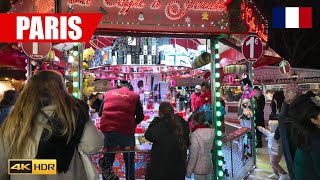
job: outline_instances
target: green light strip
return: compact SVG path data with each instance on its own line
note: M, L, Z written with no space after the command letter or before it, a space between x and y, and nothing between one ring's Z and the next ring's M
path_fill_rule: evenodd
M220 91L220 75L219 70L220 66L219 61L219 47L218 40L214 40L214 55L215 69L215 73L214 78L215 76L215 81L216 93L215 91L216 99L215 103L216 109L214 119L216 123L216 127L215 131L216 135L215 140L215 154L216 158L215 166L217 174L217 178L218 180L222 180L224 175L223 169L222 168L223 164L222 139L223 134L222 131L222 105L220 101L220 97L221 95L219 89Z

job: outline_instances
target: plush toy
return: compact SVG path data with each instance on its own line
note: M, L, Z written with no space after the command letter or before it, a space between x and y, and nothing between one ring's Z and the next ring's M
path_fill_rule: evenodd
M243 86L243 93L241 98L244 99L250 99L254 97L254 92L252 88L252 87L247 84Z
M89 81L88 80L89 84L91 84L95 81L96 77L94 73L90 73L86 75L86 79L90 80Z
M94 87L90 86L86 86L88 87L84 87L84 95L87 97L89 97L92 93L94 91Z
M94 51L92 47L85 49L83 55L83 68L86 70L88 70L89 66L88 65L89 61L93 61L91 60L94 59Z
M83 83L84 91L84 95L87 97L89 97L94 90L94 87L89 85L93 85L92 84L96 78L96 76L92 73L88 73L90 74L85 75Z
M251 89L253 85L252 84L250 79L249 78L248 74L244 73L242 76L241 81L240 79L240 84L243 86L247 85L251 87Z

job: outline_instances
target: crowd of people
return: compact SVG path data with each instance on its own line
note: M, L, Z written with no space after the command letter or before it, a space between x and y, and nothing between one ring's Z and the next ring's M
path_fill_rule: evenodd
M57 159L57 176L18 175L8 175L6 171L0 171L0 179L33 179L38 180L47 179L92 179L84 168L89 166L83 159L87 154L99 152L103 146L107 149L103 157L99 161L104 179L113 180L119 179L113 171L112 166L115 159L114 151L121 147L129 148L123 153L127 180L135 179L134 149L135 145L135 128L144 118L143 108L139 96L133 92L132 87L129 82L123 81L118 84L118 88L109 91L104 94L97 94L90 108L85 101L76 99L67 92L62 76L54 71L41 71L29 79L22 92L18 94L14 91L6 91L0 103L0 169L6 169L8 165L8 159ZM254 87L255 111L255 122L257 126L257 147L262 147L262 132L268 136L268 148L270 155L270 161L275 177L282 179L300 180L305 179L315 180L320 178L320 111L319 104L314 98L312 93L302 94L300 87L296 84L288 84L283 91L274 93L271 105L272 112L267 130L264 124L264 117L265 99L260 88ZM211 178L212 166L211 150L213 146L215 130L212 126L212 116L208 117L205 105L211 107L211 96L210 87L206 82L195 87L195 91L191 96L191 109L193 113L189 119L189 123L181 117L175 114L173 106L168 102L162 102L159 107L159 114L152 122L145 133L145 138L152 143L151 158L147 168L146 180L182 180L193 175L196 180L206 180ZM100 132L91 119L93 115L101 118ZM283 154L287 164L288 174L279 164Z
M283 91L274 92L271 104L271 113L269 117L269 125L267 129L257 123L258 127L258 130L262 132L268 136L268 149L270 157L270 163L274 173L268 177L273 178L278 177L282 180L285 179L298 180L311 179L313 180L320 179L320 157L318 152L320 152L320 142L319 138L320 127L319 123L320 119L320 111L319 102L314 98L315 94L310 91L304 94L303 94L300 85L292 83L285 86ZM288 171L288 174L279 164L280 160L284 156ZM259 101L258 103L257 102L259 108Z

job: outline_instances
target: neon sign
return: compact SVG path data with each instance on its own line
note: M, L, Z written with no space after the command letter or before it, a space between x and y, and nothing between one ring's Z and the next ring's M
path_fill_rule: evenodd
M214 2L209 1L201 2L193 0L182 1L185 3L181 3L179 0L175 0L168 3L165 7L165 13L168 19L175 20L180 19L186 15L188 11L192 10L199 11L222 11L226 10L226 5L224 0L218 0ZM119 15L126 15L130 9L142 9L146 7L146 0L103 0L104 6L109 7L115 7L120 8ZM71 5L90 6L93 1L91 0L69 0L68 4ZM159 0L153 0L148 8L151 10L156 10L161 8L163 1Z
M245 21L249 28L249 31L252 32L256 32L259 37L266 42L268 41L268 35L264 32L266 31L265 27L266 28L265 24L260 24L256 23L256 17L254 17L253 13L253 9L249 7L246 7L246 1L244 0L242 0L240 8L241 8L241 19Z

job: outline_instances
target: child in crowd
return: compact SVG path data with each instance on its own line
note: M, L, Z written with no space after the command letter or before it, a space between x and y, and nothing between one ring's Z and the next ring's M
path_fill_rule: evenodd
M289 179L289 177L285 171L279 164L280 161L283 155L281 149L280 144L278 143L272 142L276 140L274 140L274 135L278 125L278 121L276 120L269 120L269 130L264 128L260 126L257 127L259 131L260 131L268 137L268 150L270 158L270 163L274 174L270 175L269 178L277 178L280 176L279 180Z
M213 147L214 134L214 130L209 124L204 113L197 112L192 115L192 119L194 126L192 130L191 138L190 143L191 143L188 161L187 168L187 177L191 178L193 172L196 180L210 180L210 174L212 171L212 165L211 150Z
M295 176L296 180L316 180L320 179L320 121L320 106L315 106L311 108L305 109L303 113L305 114L306 118L301 122L297 122L297 135L296 139L297 145L297 150L295 154L295 161L294 159L295 167Z

